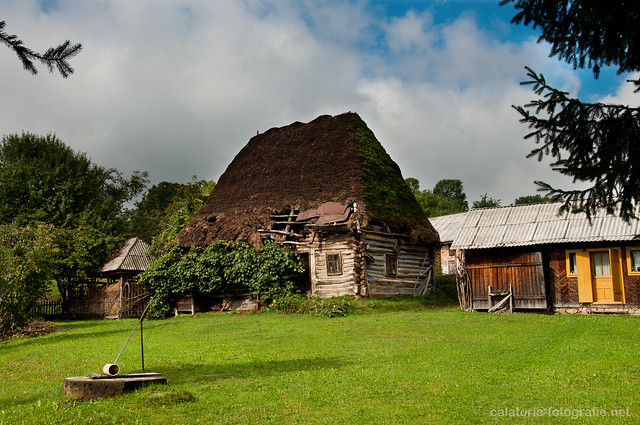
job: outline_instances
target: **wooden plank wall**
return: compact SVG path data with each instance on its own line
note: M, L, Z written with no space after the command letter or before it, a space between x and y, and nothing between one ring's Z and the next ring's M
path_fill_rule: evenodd
M351 295L357 294L358 290L358 286L354 276L355 252L354 253L355 239L353 235L345 234L339 234L337 235L330 235L325 239L318 240L310 249L311 265L312 295L327 298L332 296ZM328 275L327 269L326 254L340 254L342 258L342 273L339 275Z
M492 292L507 291L510 283L514 293L514 308L526 308L539 309L547 307L542 257L540 252L533 253L499 254L466 254L466 267L472 283L473 304L474 309L488 309L488 287L492 286Z
M364 233L364 247L367 259L366 266L366 278L370 296L383 296L407 294L412 296L419 275L424 273L431 264L431 258L426 258L429 248L421 246L410 245L408 241L388 236L383 236L378 234ZM397 254L398 263L397 276L388 276L386 273L385 254Z

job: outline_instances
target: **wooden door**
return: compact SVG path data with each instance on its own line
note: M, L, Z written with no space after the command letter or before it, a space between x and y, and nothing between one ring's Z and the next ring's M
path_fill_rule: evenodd
M614 302L614 288L611 270L609 251L595 251L590 253L591 267L591 274L594 297L594 302L605 303Z

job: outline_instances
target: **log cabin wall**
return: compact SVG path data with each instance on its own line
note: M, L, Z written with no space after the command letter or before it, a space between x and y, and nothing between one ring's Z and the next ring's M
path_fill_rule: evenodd
M397 295L413 295L416 287L423 282L426 269L432 265L428 247L411 245L407 238L388 236L377 233L364 232L363 237L363 254L366 258L365 273L368 294L373 297ZM394 275L394 270L388 270L388 260L394 258L398 261Z
M304 248L298 248L299 252L309 253L309 262L312 296L327 298L332 296L355 295L359 294L359 281L355 279L356 273L359 273L360 266L356 267L356 240L352 234L330 234L323 237L316 237L312 244Z

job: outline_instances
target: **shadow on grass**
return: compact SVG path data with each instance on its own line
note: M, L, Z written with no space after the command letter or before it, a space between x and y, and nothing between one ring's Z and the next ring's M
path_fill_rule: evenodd
M137 320L133 319L127 319L127 322L117 321L110 319L104 319L100 320L92 319L87 321L59 322L52 322L61 329L60 330L49 334L37 336L24 336L0 342L0 353L20 347L24 347L35 344L41 345L42 347L62 343L70 343L77 340L88 339L95 341L105 336L109 336L118 334L122 336L124 342L136 325ZM167 321L152 321L151 327L146 319L144 325L146 329L152 329L167 325ZM111 329L95 330L91 330L97 328L104 328L112 324ZM139 334L139 328L135 331Z
M305 358L284 360L254 361L245 363L197 364L180 364L173 366L158 367L158 371L162 373L173 383L179 384L190 383L202 383L219 379L248 378L265 377L308 370L331 369L339 369L347 366L351 363L342 358L336 357Z
M47 391L42 391L42 392L26 394L21 396L16 396L0 397L0 409L4 410L15 406L24 405L37 402L42 400L46 400L48 395Z

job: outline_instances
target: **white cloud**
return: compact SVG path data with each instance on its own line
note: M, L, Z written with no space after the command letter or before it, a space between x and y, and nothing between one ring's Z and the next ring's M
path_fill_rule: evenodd
M448 25L435 24L430 12L412 12L390 20L372 15L366 2L267 1L145 0L58 0L59 9L44 14L35 0L1 0L8 32L17 34L38 51L67 39L83 43L84 51L71 62L77 73L65 80L42 69L36 78L24 72L12 51L0 46L3 75L0 79L0 134L24 131L39 133L54 132L75 149L86 152L94 161L127 173L137 169L150 171L153 181L188 181L194 173L202 178L217 179L237 152L255 132L297 121L308 121L322 114L336 114L350 110L360 113L407 176L419 178L424 188L430 188L441 178L462 178L470 201L485 193L509 203L517 196L533 193L533 179L560 180L547 167L524 157L532 146L521 139L526 132L510 105L527 103L533 93L519 85L526 64L573 89L579 83L569 68L547 58L548 48L531 41L522 44L502 43L481 32L471 16L464 14Z
M608 95L598 100L599 102L616 104L627 105L631 107L640 107L640 94L635 93L636 85L626 81L629 80L636 80L640 79L640 73L635 73L628 76L619 86L615 94Z

